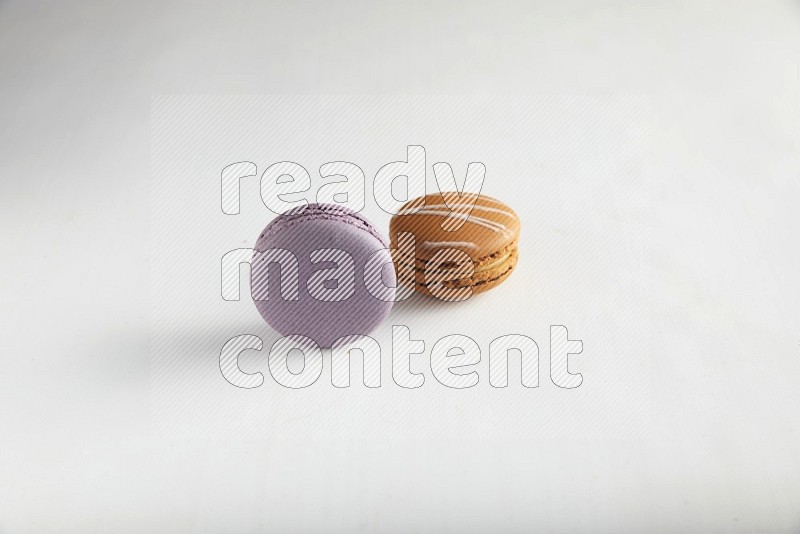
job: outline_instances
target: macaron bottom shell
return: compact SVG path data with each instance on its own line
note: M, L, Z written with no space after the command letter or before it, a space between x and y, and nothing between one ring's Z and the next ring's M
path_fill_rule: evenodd
M515 242L504 250L474 262L474 271L470 277L447 276L449 269L439 269L426 265L425 261L417 260L414 267L414 280L415 290L425 295L439 298L441 295L432 293L430 289L430 280L442 276L441 286L446 289L455 289L470 287L473 296L490 290L504 282L512 273L518 262L518 249ZM398 264L396 256L396 266L397 270L405 268Z

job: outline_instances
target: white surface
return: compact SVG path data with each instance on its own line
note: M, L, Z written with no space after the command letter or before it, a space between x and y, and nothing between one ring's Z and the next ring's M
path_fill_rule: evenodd
M0 7L0 164L2 212L3 365L0 379L0 532L81 531L443 531L529 530L586 531L796 531L800 526L800 425L797 411L800 353L797 215L800 130L800 6L796 3L555 3L548 5L448 3L399 5L302 3L289 7L239 4L1 2ZM326 417L290 419L289 411L311 410L315 397L333 395L328 381L294 404L298 391L284 394L279 428L264 430L264 405L277 388L253 390L253 427L161 426L179 411L163 411L163 392L151 391L151 281L160 272L151 253L150 103L152 94L381 93L585 95L624 100L633 93L650 102L645 162L648 248L646 309L638 321L651 325L647 344L604 343L591 329L621 318L594 299L558 301L565 282L547 290L569 316L563 321L586 346L577 360L586 384L563 395L567 402L595 404L594 430L567 422L544 427L516 419L492 427L486 414L458 410L484 405L470 396L503 397L485 383L465 393L435 385L429 370L422 390L410 393L386 382L375 398L394 409L383 422L359 427L360 398L356 388L341 393L339 406L357 412L334 428ZM603 390L588 386L606 371L596 360L604 356L618 368L624 355L643 365L647 383L625 399L616 383ZM531 397L532 422L540 421L537 403L556 407L555 387L545 381ZM380 163L393 160L403 146L372 147L364 140L357 150ZM546 346L546 326L561 318L548 314L533 322L533 337ZM614 407L645 419L624 432ZM588 261L559 276L591 282ZM200 350L195 360L180 357L174 365L193 370L210 356ZM458 166L462 160L426 144L431 157ZM275 156L243 151L263 169ZM437 424L456 412L461 426ZM216 333L197 344L217 347ZM604 280L598 295L615 290ZM475 336L483 351L491 339ZM526 393L509 388L506 399ZM210 324L196 323L199 337ZM501 187L487 174L487 187ZM440 335L431 331L426 348Z
M624 438L646 435L650 397L649 366L639 352L648 350L652 328L650 316L652 206L646 169L649 106L643 97L536 97L519 97L367 97L158 97L153 106L153 180L151 277L153 310L152 345L153 414L156 433L207 436L239 434L276 439L289 436L326 441L335 436L440 439L560 437ZM266 351L242 355L240 366L247 372L267 371L267 353L279 335L264 325L249 296L249 285L244 281L239 302L224 302L220 295L220 258L231 249L253 246L266 223L275 216L260 200L259 177L272 162L290 158L313 173L310 190L285 197L315 199L322 181L316 169L333 157L358 164L366 175L364 214L387 236L390 215L379 208L373 191L387 187L373 177L384 164L406 157L406 146L417 142L426 147L427 191L437 189L432 164L448 160L461 183L469 161L480 161L487 167L482 193L508 201L518 211L523 228L519 246L522 258L512 277L494 291L455 305L418 297L397 304L386 321L371 334L383 351L383 387L379 392L361 387L342 392L331 386L330 366L310 391L286 391L271 379L260 391L238 392L220 376L219 352L228 339L241 334L261 335ZM481 347L482 359L475 369L483 379L474 390L449 391L432 377L429 355L435 342L451 334L467 335ZM508 371L515 386L500 392L489 385L489 345L495 338L518 333L536 340L540 348L540 390L521 388L517 356ZM575 391L560 390L550 379L550 325L567 325L574 339L586 340L587 353L573 358L571 369L585 372L588 384ZM392 325L407 325L413 338L425 341L425 354L412 357L411 370L428 374L418 391L400 391L392 376ZM241 213L227 216L220 211L220 173L223 167L245 158L258 163L258 176L240 180ZM361 374L351 373L353 383L362 383Z

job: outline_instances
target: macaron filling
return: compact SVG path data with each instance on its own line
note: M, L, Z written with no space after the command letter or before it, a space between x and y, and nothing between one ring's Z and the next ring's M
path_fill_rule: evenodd
M501 265L509 258L517 247L517 243L515 242L510 244L502 250L474 261L473 262L475 275L495 268ZM417 258L413 267L415 271L423 272L444 273L464 266L468 262L442 262L432 266L430 261L425 259ZM409 267L409 265L401 260L397 260L394 262L404 267Z
M449 280L439 280L444 287L458 287L471 286L475 287L501 279L512 270L516 262L515 257L517 253L517 243L513 242L500 251L475 261L473 274L469 277L454 278ZM443 262L433 267L428 260L418 259L414 260L416 264L412 267L415 273L415 285L426 288L431 283L419 279L425 280L426 276L435 275L445 275L449 272L458 273L464 263L456 265L455 262ZM510 266L491 278L486 278L479 275L501 268L506 262ZM412 266L395 257L395 263L407 268Z

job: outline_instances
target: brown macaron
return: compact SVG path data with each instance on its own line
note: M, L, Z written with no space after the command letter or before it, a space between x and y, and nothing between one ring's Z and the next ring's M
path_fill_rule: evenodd
M484 292L502 283L512 272L517 262L520 221L516 213L501 201L482 195L439 192L408 201L390 221L390 238L400 283L411 284L410 276L403 276L404 267L407 272L413 262L413 280L416 291L435 296L444 300L464 300L456 295L472 294ZM401 237L404 233L414 235L414 258L405 253L408 240Z

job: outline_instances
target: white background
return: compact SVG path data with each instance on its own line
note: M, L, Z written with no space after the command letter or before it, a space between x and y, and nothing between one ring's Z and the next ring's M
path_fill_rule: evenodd
M800 130L800 7L796 2L604 3L410 3L381 6L371 3L221 4L0 2L0 164L4 364L0 376L0 532L83 531L516 531L538 529L562 531L797 531L800 527L800 433L797 380L800 369L800 282L796 244ZM420 391L407 392L388 381L377 391L333 390L326 374L307 392L282 390L269 379L262 388L242 393L206 370L226 332L268 335L252 313L236 312L220 323L205 314L164 326L158 319L159 239L188 223L178 216L159 233L150 162L152 95L171 94L510 94L535 104L521 116L540 119L568 107L580 120L520 121L504 154L491 119L481 123L492 135L462 126L413 139L413 119L391 98L382 109L397 109L402 128L373 143L359 137L348 156L372 177L380 164L402 158L404 145L419 142L428 148L429 162L448 161L463 174L467 157L487 163L487 193L534 210L523 215L524 248L519 271L506 284L467 305L459 323L436 325L443 311L422 305L419 331L428 351L438 336L471 330L484 352L493 335L478 327L479 313L494 313L491 329L507 334L496 309L531 313L529 334L546 349L548 324L564 323L585 348L575 361L586 382L577 390L559 391L543 376L538 390L490 388L484 358L480 385L469 391L448 391L429 375ZM228 228L221 213L206 217L203 187L214 187L222 165L236 161L203 152L176 176L197 168L197 207L179 207L213 229L214 240L249 241L259 233L244 217ZM277 159L294 159L314 173L334 143L315 130L309 148L287 140L276 155L242 132L240 154L264 167ZM164 339L179 349L172 371L180 381L171 403L159 385ZM602 113L629 126L647 126L628 151ZM615 311L606 297L628 288L643 288ZM644 253L630 278L616 253ZM511 106L515 98L486 96L493 107ZM603 324L623 325L613 337ZM519 151L529 133L530 153ZM622 154L635 166L618 167ZM371 117L355 105L354 117ZM388 219L371 216L384 230Z
M153 105L152 156L153 174L151 273L153 316L151 332L154 430L158 433L212 437L233 433L275 439L290 436L328 441L333 437L440 440L490 437L527 440L534 437L625 438L642 435L650 419L650 301L653 275L650 268L652 212L647 172L649 107L642 97L529 96L303 97L156 97ZM219 352L228 339L241 334L261 335L267 351L243 355L240 364L246 372L267 371L267 353L279 335L263 323L252 302L247 281L241 284L242 301L225 303L220 295L220 258L231 249L253 246L266 223L274 217L261 200L258 175L240 180L240 214L227 216L220 208L220 169L245 157L260 164L261 174L272 162L290 158L313 173L310 191L285 196L315 200L323 182L317 169L332 158L359 164L367 180L352 184L366 200L362 213L387 237L390 216L377 205L374 191L388 187L374 178L379 168L395 159L406 159L408 138L426 148L427 191L438 188L431 166L437 161L448 161L462 184L468 161L481 161L487 168L481 192L510 203L518 211L523 229L519 245L523 257L511 278L497 290L454 305L420 297L400 302L382 325L369 334L383 347L383 386L379 392L359 387L343 392L331 386L330 366L310 391L286 391L271 379L261 391L239 392L220 376ZM474 391L449 391L433 378L428 356L437 340L454 333L469 336L482 348L483 356L475 370L484 377ZM495 338L518 333L536 340L541 350L541 391L521 388L518 356L513 357L509 373L513 387L499 392L489 385L489 345ZM550 325L565 325L590 348L570 367L590 376L581 390L565 391L549 381ZM425 341L426 353L411 360L412 372L427 370L428 379L419 391L402 391L392 378L392 325L407 325L413 338ZM351 372L353 384L362 384L361 372Z

